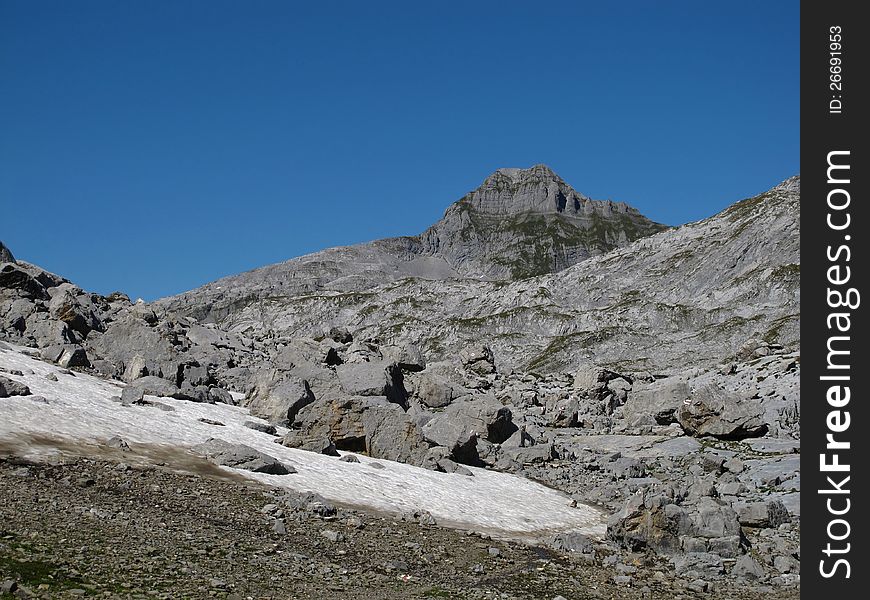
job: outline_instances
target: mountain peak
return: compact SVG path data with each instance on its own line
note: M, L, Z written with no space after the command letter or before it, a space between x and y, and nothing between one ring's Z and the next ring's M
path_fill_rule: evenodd
M482 185L459 201L479 213L499 215L515 215L525 213L562 213L568 215L590 212L593 208L593 201L576 191L551 169L542 163L528 168L500 168L485 179ZM616 211L623 212L624 206L619 206Z
M538 164L528 168L499 168L486 179L483 185L486 186L488 182L493 183L507 179L512 182L518 183L532 181L550 181L563 184L565 183L549 166L542 164Z

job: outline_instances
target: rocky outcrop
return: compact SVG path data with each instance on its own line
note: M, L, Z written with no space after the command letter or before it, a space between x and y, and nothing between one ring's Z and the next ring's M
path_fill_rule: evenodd
M205 442L197 445L192 448L194 452L205 457L215 464L260 473L264 473L276 475L285 475L295 473L295 469L282 463L277 459L243 444L233 444L220 439L212 438Z
M740 439L762 435L767 428L763 420L764 410L759 402L751 398L743 398L736 394L709 385L693 389L690 397L683 402L677 412L677 420L688 434L698 436L710 436L722 439Z
M0 242L0 263L16 263L15 259L11 251L1 240Z
M23 396L30 395L30 390L27 385L0 375L0 398L5 398L13 396Z

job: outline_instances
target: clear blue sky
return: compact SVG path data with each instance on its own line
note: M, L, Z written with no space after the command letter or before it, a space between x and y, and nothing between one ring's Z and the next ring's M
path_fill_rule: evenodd
M87 289L104 293L118 289L148 299L180 292L223 276L331 246L421 231L496 168L546 163L583 194L628 202L656 221L677 224L709 216L738 199L763 191L799 171L799 2L677 2L361 2L157 0L147 2L0 0L0 236L17 256L65 276Z

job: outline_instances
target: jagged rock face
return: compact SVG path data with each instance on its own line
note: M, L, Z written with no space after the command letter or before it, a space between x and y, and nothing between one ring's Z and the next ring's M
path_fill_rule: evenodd
M664 226L651 221L626 204L592 200L575 191L546 166L540 165L527 169L501 169L486 179L482 185L449 207L442 219L420 235L386 239L358 245L330 249L219 280L187 293L161 301L171 309L205 321L221 322L266 299L299 296L330 290L348 294L361 292L407 278L441 281L463 279L509 280L556 272L589 258L623 246L638 238L664 230Z
M0 240L0 263L8 262L11 263L16 263L13 255L7 246Z
M545 165L537 165L529 169L500 169L486 179L481 186L450 207L443 218L420 236L424 252L443 257L453 268L464 275L494 279L516 279L560 271L585 259L625 245L636 239L661 231L666 227L651 221L627 204L593 200L577 192Z

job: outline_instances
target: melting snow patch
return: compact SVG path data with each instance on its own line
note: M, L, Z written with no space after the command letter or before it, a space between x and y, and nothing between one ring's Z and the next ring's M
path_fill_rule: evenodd
M473 529L509 538L539 540L564 531L577 531L599 538L605 533L604 514L586 505L571 506L571 499L562 493L517 476L469 467L475 476L440 473L400 463L360 456L357 463L274 444L273 437L243 426L252 418L245 408L219 404L212 405L160 397L159 402L174 410L158 410L152 406L124 406L110 399L121 394L122 385L83 374L63 374L56 367L25 355L22 348L0 345L0 366L23 371L23 376L8 376L26 384L34 396L43 396L48 403L31 401L31 395L0 399L0 441L11 441L22 436L49 436L73 441L102 444L116 435L133 444L171 445L189 448L212 437L246 445L274 457L297 470L297 474L275 475L230 469L234 473L275 486L301 492L311 491L340 504L393 513L428 512L441 524ZM57 375L57 382L45 378L50 373ZM225 424L220 428L208 423L215 421Z

